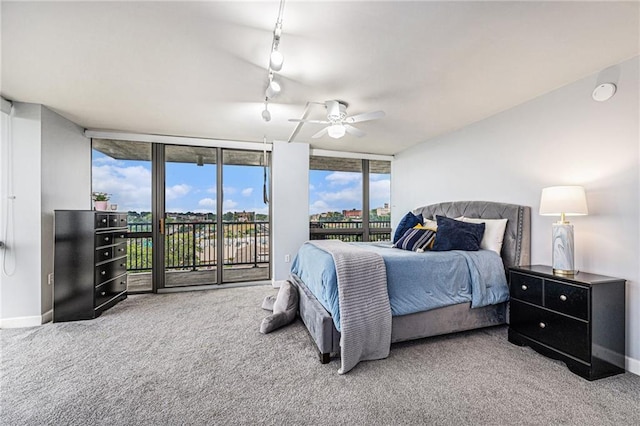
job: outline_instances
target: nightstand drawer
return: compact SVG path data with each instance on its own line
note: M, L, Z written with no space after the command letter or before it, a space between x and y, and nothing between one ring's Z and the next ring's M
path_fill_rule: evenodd
M590 357L589 334L588 323L558 314L520 302L512 300L510 311L510 327L514 330L539 342L589 363Z
M587 288L571 285L556 281L550 280L546 280L545 285L544 306L552 310L586 320L589 320L588 316L589 308L589 292Z
M511 297L539 305L542 305L542 284L543 280L541 278L522 274L512 271L510 278L510 293Z

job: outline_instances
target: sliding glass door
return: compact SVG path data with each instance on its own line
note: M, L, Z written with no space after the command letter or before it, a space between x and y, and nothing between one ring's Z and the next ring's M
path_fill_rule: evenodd
M164 215L160 230L164 237L164 287L174 287L213 284L218 284L217 270L219 263L217 252L217 207L216 203L217 183L217 149L213 148L165 145L164 208Z
M108 192L119 211L128 211L129 224L127 265L130 291L162 291L186 287L214 285L270 279L270 213L267 201L269 153L206 147L158 144L94 139L93 170L93 191Z

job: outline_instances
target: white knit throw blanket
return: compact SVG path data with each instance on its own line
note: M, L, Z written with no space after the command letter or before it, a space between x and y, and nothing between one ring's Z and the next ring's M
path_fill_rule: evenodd
M380 255L337 240L309 241L317 247L331 254L335 263L339 296L341 335L340 345L342 365L338 372L343 375L356 366L359 361L382 359L389 355L391 339L392 318L387 288L386 269L383 259Z

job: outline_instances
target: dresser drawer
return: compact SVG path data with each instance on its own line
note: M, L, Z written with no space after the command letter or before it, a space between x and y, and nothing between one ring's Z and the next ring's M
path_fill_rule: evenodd
M116 214L109 214L109 227L126 227L127 225L127 215L122 213L118 213Z
M580 359L586 362L590 362L589 332L588 323L574 319L540 308L512 300L510 307L510 327L514 330L539 342Z
M543 280L540 278L511 271L510 274L510 295L511 297L539 305L542 305L542 290Z
M127 286L127 275L120 276L116 279L103 284L95 289L95 307L96 309L116 296L126 290Z
M102 247L96 248L95 253L95 263L97 264L110 260L114 257L114 252L113 247L108 246L106 247Z
M123 259L118 259L111 262L101 264L95 267L95 271L94 282L96 286L97 286L118 276L126 273L126 258L121 258Z
M109 214L105 213L100 213L95 215L95 228L98 229L107 228L110 226L109 223Z
M552 280L545 280L544 306L552 310L589 321L588 315L589 311L589 289Z
M113 247L114 257L115 258L126 256L127 252L127 244L125 243L121 243Z

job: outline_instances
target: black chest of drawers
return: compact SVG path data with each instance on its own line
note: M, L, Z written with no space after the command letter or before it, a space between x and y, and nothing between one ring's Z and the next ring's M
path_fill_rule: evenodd
M55 215L54 283L53 322L93 319L104 311L127 297L127 213L66 210L56 210Z
M510 342L519 345L527 345L547 356L563 361L571 371L589 380L593 380L625 372L625 280L581 272L569 277L554 275L550 266L535 265L509 269L510 295L510 320L508 338Z

